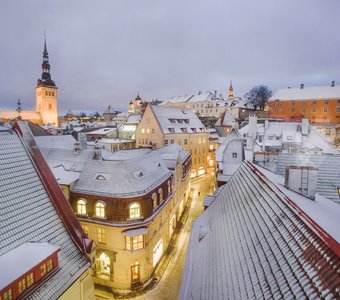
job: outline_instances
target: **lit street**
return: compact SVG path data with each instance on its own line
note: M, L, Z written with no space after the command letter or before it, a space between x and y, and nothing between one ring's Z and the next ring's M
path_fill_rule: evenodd
M213 192L214 178L210 173L201 178L195 179L191 182L191 195L192 199L188 214L188 218L184 225L175 242L175 246L168 265L157 285L151 290L140 296L135 297L132 299L153 299L162 300L177 299L179 293L183 271L190 233L191 225L194 220L202 213L203 209L202 203L205 194L210 194ZM96 299L100 300L103 299L115 299L112 294L101 290L100 291L96 290Z

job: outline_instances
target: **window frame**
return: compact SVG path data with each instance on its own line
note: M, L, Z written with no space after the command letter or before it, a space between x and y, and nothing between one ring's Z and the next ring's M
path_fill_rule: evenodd
M106 218L106 203L104 201L100 200L98 200L97 202L96 200L95 207L95 217L100 218ZM99 205L102 205L100 208ZM98 213L99 211L99 215Z
M142 208L140 202L136 201L135 201L129 204L128 212L130 221L131 220L138 219L142 218ZM133 207L131 206L136 206L134 205L138 205L138 207ZM138 214L137 212L138 210Z

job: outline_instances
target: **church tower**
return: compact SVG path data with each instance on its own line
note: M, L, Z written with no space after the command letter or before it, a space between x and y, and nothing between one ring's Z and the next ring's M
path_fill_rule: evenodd
M42 74L41 79L38 79L36 89L36 111L40 113L41 119L43 124L49 124L58 126L58 111L57 92L57 88L54 81L51 79L49 59L47 50L46 41L46 36L44 39L43 64L42 62Z
M232 81L230 81L230 84L228 92L228 99L233 99L234 97L232 83Z

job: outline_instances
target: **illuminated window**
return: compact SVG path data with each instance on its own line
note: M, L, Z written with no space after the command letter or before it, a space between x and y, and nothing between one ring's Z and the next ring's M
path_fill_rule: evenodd
M49 259L47 262L47 272L51 271L53 267L53 264L52 259Z
M18 284L18 293L20 294L24 291L26 290L26 283L25 279L23 279L19 281Z
M30 273L26 278L26 284L27 288L31 286L34 282L34 277L33 273Z
M105 205L102 201L98 201L95 206L95 216L101 218L105 218Z
M83 214L84 216L87 212L86 211L86 201L82 199L81 199L77 201L77 213L79 214Z
M141 130L141 133L145 133L145 129L143 127Z
M105 229L101 228L97 228L97 239L98 243L106 244L107 240L106 237L106 233Z
M46 264L44 264L40 266L40 272L42 278L46 273Z
M141 216L141 208L139 203L135 202L131 204L130 203L129 210L129 218L131 219L140 218Z
M156 208L157 206L157 193L153 193L152 196L153 208Z
M3 295L4 300L12 300L12 289L8 289L10 290L5 291Z
M143 235L140 235L131 237L126 236L126 249L129 250L133 250L131 251L142 249L144 248L144 237Z
M168 194L172 193L171 192L171 181L170 180L167 182L168 186Z

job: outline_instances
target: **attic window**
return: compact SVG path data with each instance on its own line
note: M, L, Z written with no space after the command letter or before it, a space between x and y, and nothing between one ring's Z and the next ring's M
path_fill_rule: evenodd
M175 123L175 119L169 119L170 123Z
M191 128L192 132L196 132L196 128Z
M287 140L293 140L293 137L291 136L287 136Z
M183 119L184 123L188 124L189 123L189 119L184 119L184 121Z
M179 123L183 123L184 120L182 119L177 119L178 124Z
M205 128L200 128L200 130L201 132L205 132Z
M187 128L181 128L182 132L187 133Z
M273 140L273 136L268 136L268 140Z
M175 131L175 129L173 128L168 128L169 132L174 133Z
M97 175L95 179L96 180L100 180L104 181L107 179L102 175Z

